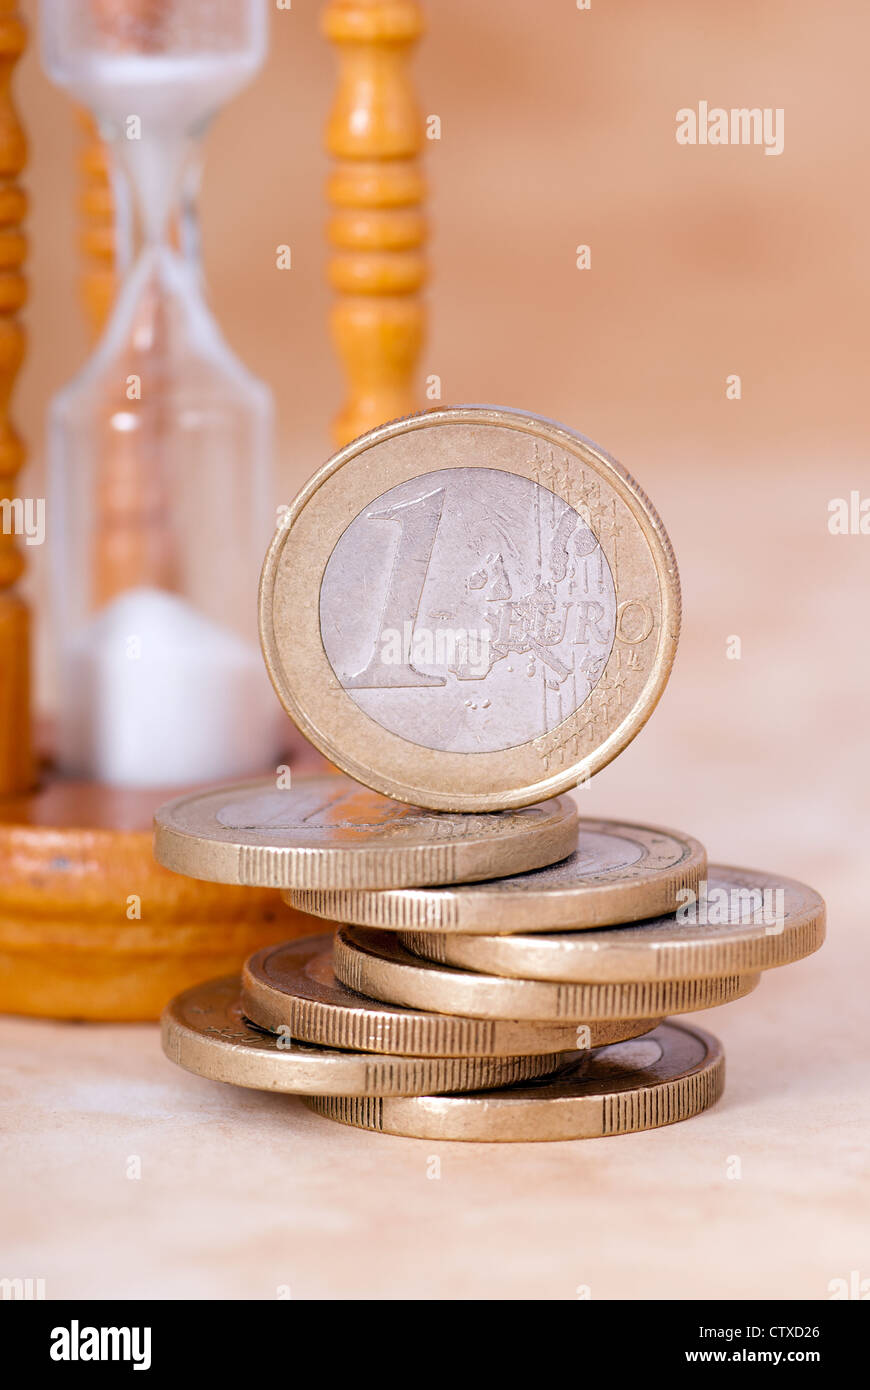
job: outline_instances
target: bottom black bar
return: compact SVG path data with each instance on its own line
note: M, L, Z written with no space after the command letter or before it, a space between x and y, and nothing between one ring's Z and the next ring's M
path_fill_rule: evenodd
M244 1375L248 1381L266 1376L334 1376L362 1370L390 1378L462 1380L481 1372L490 1382L503 1366L513 1382L522 1374L516 1354L531 1354L534 1379L557 1383L622 1378L628 1372L669 1374L682 1367L699 1376L712 1367L735 1371L758 1367L780 1370L808 1366L833 1375L853 1364L863 1349L868 1323L859 1296L826 1301L640 1302L524 1302L518 1316L516 1304L485 1301L453 1303L435 1316L423 1312L418 1301L380 1305L374 1302L327 1304L313 1320L311 1306L300 1301L238 1302L179 1301L45 1302L8 1298L0 1302L5 1348L14 1354L17 1376L35 1370L60 1375L114 1373L208 1376Z

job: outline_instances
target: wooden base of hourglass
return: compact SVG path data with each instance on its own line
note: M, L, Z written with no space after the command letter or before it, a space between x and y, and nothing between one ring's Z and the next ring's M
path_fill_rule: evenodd
M176 992L205 979L238 971L247 955L265 944L322 932L322 923L286 906L274 890L206 883L165 871L152 857L151 819L168 791L132 791L48 779L36 793L0 802L0 1012L88 1020L153 1020Z

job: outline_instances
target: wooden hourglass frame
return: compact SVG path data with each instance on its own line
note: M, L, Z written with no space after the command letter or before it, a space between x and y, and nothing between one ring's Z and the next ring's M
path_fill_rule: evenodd
M156 1019L169 996L199 980L238 969L244 957L263 944L320 929L285 906L274 891L207 883L175 875L155 864L151 847L151 817L163 794L64 782L37 768L31 741L29 610L18 589L25 558L11 528L0 529L0 1011L90 1019ZM325 141L335 161L326 192L331 205L329 279L337 292L332 319L333 338L348 379L349 397L333 427L337 443L418 406L413 382L423 336L423 184L418 162L423 134L407 67L410 51L423 30L417 0L332 0L323 9L323 31L338 50L340 79ZM0 0L0 498L14 499L25 451L10 419L9 400L25 352L23 327L26 197L20 182L26 163L25 135L11 95L12 74L28 40L15 0ZM100 331L115 290L112 195L106 153L89 118L80 116L84 142L79 160L83 304L92 332Z

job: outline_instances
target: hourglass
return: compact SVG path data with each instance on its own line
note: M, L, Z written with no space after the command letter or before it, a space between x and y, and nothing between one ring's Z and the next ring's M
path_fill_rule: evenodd
M127 274L106 329L85 369L54 398L49 421L49 502L59 669L58 758L64 772L118 785L147 786L197 782L259 771L275 762L281 730L257 645L255 592L260 563L273 527L270 456L272 419L271 396L228 349L202 296L194 206L200 141L213 115L247 84L263 62L266 44L265 0L41 0L43 57L50 76L93 113L128 197L132 252Z

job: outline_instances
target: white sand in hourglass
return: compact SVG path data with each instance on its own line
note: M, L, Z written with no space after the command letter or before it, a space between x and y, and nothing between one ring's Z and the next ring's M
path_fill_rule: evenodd
M95 53L80 60L70 72L70 80L81 100L99 113L99 117L122 124L131 115L139 115L145 131L149 125L157 129L191 129L221 107L248 83L259 67L259 58L248 53L228 51L224 54L121 54Z
M108 605L68 643L65 651L67 706L62 727L61 759L68 772L114 785L163 786L219 780L273 767L282 731L286 734L287 721L277 706L258 649L198 613L189 602L151 587L128 591Z
M191 136L199 134L208 119L248 83L260 62L245 52L222 55L207 54L185 56L96 54L77 64L70 78L81 101L98 113L99 119L127 138L122 146L125 164L139 187L140 204L146 222L157 235L170 203L174 178Z

